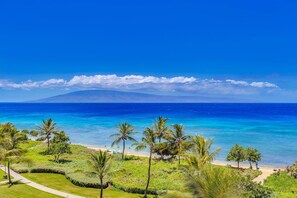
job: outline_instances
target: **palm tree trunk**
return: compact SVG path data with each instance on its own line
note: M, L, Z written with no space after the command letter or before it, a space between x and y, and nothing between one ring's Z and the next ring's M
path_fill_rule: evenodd
M256 163L256 168L258 171L258 161L254 162Z
M9 184L11 185L12 184L10 172L10 162L8 159L8 165L7 163L8 171L8 176Z
M100 188L101 186L100 194L100 198L103 198L103 179L104 178L100 177Z
M180 156L181 150L181 146L179 144L178 153L178 165L180 165Z
M237 161L237 166L239 170L239 163L241 162Z
M125 140L123 140L123 148L122 157L122 161L124 159L125 145Z
M49 152L50 141L50 138L48 136L47 139L47 146Z
M152 152L151 148L150 150L149 162L148 173L148 178L146 187L145 191L144 198L147 198L147 193L149 185L150 179L151 164Z
M250 167L250 169L253 169L251 161L249 161Z

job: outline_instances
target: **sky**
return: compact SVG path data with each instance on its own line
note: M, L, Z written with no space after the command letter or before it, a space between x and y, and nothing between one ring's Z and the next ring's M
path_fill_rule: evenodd
M153 1L87 1L67 0L19 1L11 0L9 1L0 1L0 102L10 102L31 100L79 90L92 89L106 89L177 95L190 95L231 98L260 102L297 102L297 0L277 1L272 0L254 1L177 1L173 0Z

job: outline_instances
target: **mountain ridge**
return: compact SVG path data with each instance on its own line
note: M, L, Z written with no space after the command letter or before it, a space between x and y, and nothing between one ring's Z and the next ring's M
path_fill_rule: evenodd
M200 96L179 96L163 95L151 94L135 92L115 91L111 90L84 90L82 91L76 91L64 94L62 94L46 98L39 99L27 102L34 103L147 103L164 103L169 102L167 103L182 102L186 103L205 102L225 102L229 99L219 98L212 98Z

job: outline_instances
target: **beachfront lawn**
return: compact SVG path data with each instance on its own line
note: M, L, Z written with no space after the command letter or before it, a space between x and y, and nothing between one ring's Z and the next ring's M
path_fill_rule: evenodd
M23 174L23 176L35 182L48 187L65 192L86 197L98 197L100 193L99 189L92 188L88 188L76 186L66 179L65 176L57 174L39 173L25 173L27 174ZM138 194L131 194L120 191L113 188L108 189L104 190L104 197L109 198L138 198L142 196Z
M39 190L26 185L21 183L17 184L15 184L11 186L7 185L0 185L0 197L3 198L41 198L39 197L46 198L59 198L59 196L53 195Z
M14 164L11 166L17 171L30 171L36 169L52 169L64 171L66 174L74 180L86 183L98 184L98 177L90 172L92 171L88 163L89 156L93 151L83 146L77 145L71 145L72 154L67 154L61 157L65 160L65 163L56 163L52 161L53 156L39 154L46 150L46 144L41 142L31 141L22 145L28 152L23 156L30 160L30 162ZM147 173L148 159L145 157L128 157L128 160L122 161L119 156L115 156L112 163L113 174L105 180L110 180L117 188L127 188L124 190L129 191L129 188L145 189L147 178ZM185 177L178 168L177 162L172 163L168 162L159 162L153 161L152 170L152 176L150 186L150 190L154 190L158 191L163 190L177 190L181 191L184 190Z
M62 190L71 193L81 195L80 193L90 193L90 196L97 196L100 190L93 188L82 188L74 185L66 179L66 177L74 182L79 182L81 187L87 184L98 184L98 178L92 171L88 163L90 153L95 151L79 145L71 145L72 154L66 154L62 156L63 163L57 163L53 161L53 156L49 155L41 155L46 149L46 143L34 141L29 141L21 146L28 151L22 156L28 159L26 162L15 163L11 166L18 172L32 172L31 174L25 174L25 176L32 180L44 185L54 185L49 187ZM112 173L105 180L104 182L111 181L115 188L108 191L115 194L126 192L131 192L142 193L145 188L147 177L148 157L128 156L126 160L122 161L120 155L115 155L112 161ZM151 179L149 189L159 194L168 190L185 192L185 181L186 179L184 173L178 167L177 161L169 162L152 160ZM251 177L255 177L259 172L248 170L236 170L235 170L245 174L251 175ZM66 176L57 174L43 174L39 173L33 174L33 172L50 172L52 170L62 172L66 174ZM68 182L66 187L61 187L64 185L60 181ZM182 159L182 165L185 163ZM128 197L132 197L130 193Z
M297 179L295 179L289 176L284 172L281 172L281 173L279 176L275 174L272 175L267 178L264 183L264 186L269 188L274 192L275 192L276 197L296 198L297 196Z

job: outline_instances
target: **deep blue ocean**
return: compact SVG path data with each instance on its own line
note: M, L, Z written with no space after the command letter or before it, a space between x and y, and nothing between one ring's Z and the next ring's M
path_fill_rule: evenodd
M44 104L19 103L0 103L0 123L11 122L21 129L35 129L37 125L41 124L42 120L48 118L54 119L59 127L69 135L72 143L109 147L112 141L108 136L115 132L117 124L124 121L131 123L139 133L136 139L140 139L143 129L147 126L151 126L153 120L155 120L159 115L170 119L169 124L177 123L185 125L186 134L197 134L214 138L214 147L221 147L223 151L218 155L217 160L224 160L229 149L236 143L246 146L254 147L261 151L263 155L262 164L285 166L292 163L297 160L297 104L223 104L219 103L215 104L140 104Z

